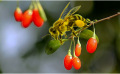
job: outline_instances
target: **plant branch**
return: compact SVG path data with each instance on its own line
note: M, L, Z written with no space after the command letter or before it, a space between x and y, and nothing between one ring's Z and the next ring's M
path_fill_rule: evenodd
M95 22L91 21L89 25L85 26L81 29L77 31L76 32L76 33L80 33L82 31L86 29L94 24L107 20L117 16L120 15L120 12L119 12L115 14L105 18L98 20ZM73 38L73 36L71 36L67 39L69 39Z

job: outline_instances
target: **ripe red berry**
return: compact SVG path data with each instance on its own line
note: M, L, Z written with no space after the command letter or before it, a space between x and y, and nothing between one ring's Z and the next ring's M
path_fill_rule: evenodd
M16 21L21 21L22 19L22 11L18 6L14 12L14 16Z
M22 19L22 23L21 23L24 28L26 28L31 24L32 20L32 14L33 14L32 10L26 10L23 14Z
M38 9L34 9L33 12L33 21L34 23L37 27L41 27L43 25L44 21L40 16L39 13Z
M77 42L75 49L75 54L76 56L80 56L81 52L81 45L78 43Z
M79 58L78 57L74 57L72 61L73 67L77 70L81 68L81 62Z
M89 53L91 53L95 52L95 51L97 47L97 40L96 39L92 37L92 38L89 39L87 43L86 48Z
M70 70L72 67L72 56L68 55L66 55L64 59L64 67L68 70Z

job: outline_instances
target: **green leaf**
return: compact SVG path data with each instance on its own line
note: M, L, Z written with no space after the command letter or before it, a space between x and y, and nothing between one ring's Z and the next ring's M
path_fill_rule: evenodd
M54 53L61 45L60 41L58 40L51 40L47 45L45 51L45 53L49 54L47 55Z
M90 39L93 35L93 31L87 29L83 30L80 34L80 38L87 39L87 40ZM97 35L96 34L97 43L99 43L99 39Z

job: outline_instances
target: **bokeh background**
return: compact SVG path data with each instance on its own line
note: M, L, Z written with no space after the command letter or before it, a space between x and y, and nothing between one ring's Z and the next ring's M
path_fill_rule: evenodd
M62 11L68 2L69 1L40 1L44 9L48 19L41 28L37 28L33 23L27 28L26 29L22 27L20 22L16 22L13 15L17 5L17 1L0 1L0 72L3 73L89 73L93 72L102 73L119 73L120 71L120 16L115 17L111 19L95 24L96 32L99 38L99 43L97 49L95 53L91 54L86 51L86 44L87 40L81 39L80 39L82 46L82 53L80 57L79 57L81 61L82 65L80 70L76 70L73 68L69 71L64 68L64 66L63 61L69 47L70 43L69 41L65 42L65 44L60 47L56 52L48 56L45 52L45 48L47 43L51 40L50 36L43 38L42 37L49 33L49 28L59 17ZM71 8L79 5L83 6L81 8L77 13L83 16L83 17L88 18L92 20L96 19L100 19L114 14L120 11L120 1L71 1L71 5L70 3ZM23 12L28 9L29 5L30 5L31 1L20 1L19 3L21 8ZM88 28L92 30L92 27Z

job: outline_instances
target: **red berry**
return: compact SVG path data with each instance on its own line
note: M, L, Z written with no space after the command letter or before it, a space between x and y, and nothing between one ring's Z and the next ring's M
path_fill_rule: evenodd
M95 51L97 47L97 40L96 39L92 37L92 38L89 39L87 43L86 48L89 53L91 53L95 52Z
M18 7L17 7L14 13L15 20L17 21L21 21L22 19L22 10Z
M76 56L80 56L81 52L81 46L78 42L78 44L76 44L75 50L75 54Z
M64 67L68 70L70 70L72 67L72 56L66 55L64 59Z
M34 24L38 27L41 27L42 26L44 22L42 18L40 17L38 9L34 9L33 12L33 20Z
M73 65L73 67L77 70L81 68L81 62L79 58L78 57L74 57L72 61Z
M22 23L21 23L24 28L26 28L31 24L32 20L32 14L33 14L32 10L26 10L23 14L22 19Z

